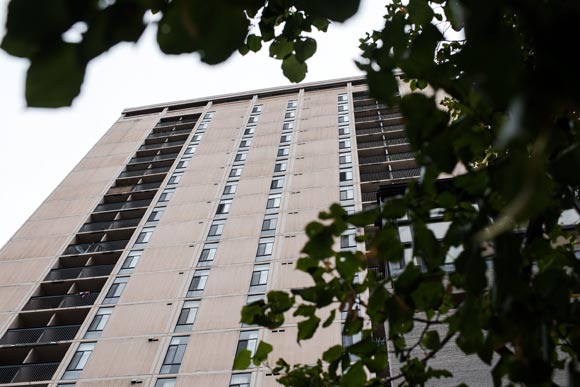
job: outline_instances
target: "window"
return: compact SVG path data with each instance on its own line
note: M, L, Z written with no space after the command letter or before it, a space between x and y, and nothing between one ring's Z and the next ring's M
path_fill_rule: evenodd
M251 379L251 374L247 373L243 373L245 374L233 374L230 381L229 387L250 387Z
M348 164L352 163L352 158L351 154L344 154L339 156L339 160L340 164Z
M345 127L339 127L339 135L349 135L350 133L350 128L347 126L343 126Z
M178 184L180 181L183 175L183 172L177 172L173 174L168 181L168 184Z
M150 214L147 220L147 222L155 222L159 221L165 209L163 208L154 208L152 212Z
M261 113L262 111L262 105L255 105L253 108L251 113L253 114L257 113Z
M277 215L272 217L268 217L263 220L261 231L275 231L277 224L278 219Z
M162 202L166 202L170 200L173 195L175 191L175 188L168 188L170 189L165 189L160 196L159 200L157 201Z
M181 336L177 337L172 338L162 365L160 372L162 374L169 374L178 373L182 362L185 351L189 338L188 336Z
M254 268L251 279L249 291L252 292L262 292L266 290L267 280L268 280L269 266L268 264L262 265L256 265Z
M85 339L92 339L100 337L103 330L109 320L111 313L112 315L113 307L108 307L106 308L100 308L97 312L91 323L88 328L84 336Z
M196 270L193 277L187 293L187 297L200 297L203 293L209 274L209 270Z
M253 330L249 331L244 331L240 332L239 339L236 351L236 358L240 352L244 350L249 350L253 358L257 346L258 334L258 330Z
M287 111L285 114L285 119L291 119L295 118L296 114L296 112L294 111Z
M404 243L408 243L412 241L412 237L411 228L410 226L400 226L399 229L399 235L400 241Z
M347 112L348 110L348 105L346 104L341 104L339 105L338 106L338 112Z
M94 349L96 343L92 342L93 343L83 343L79 345L64 374L62 379L75 379L79 377L87 362Z
M285 162L279 162L275 164L275 168L274 171L275 173L280 172L285 172L287 169L287 162L283 161Z
M214 112L207 112L204 116L203 120L205 121L210 120L213 118L214 114Z
M437 239L443 239L448 230L451 223L452 222L439 222L435 223L431 223L427 224L427 228L431 230Z
M257 260L266 260L273 253L274 239L275 238L260 238L256 254Z
M355 236L354 234L350 234L346 235L341 235L340 240L340 247L343 248L347 248L356 247L356 243Z
M282 189L283 187L284 177L279 177L273 179L270 186L270 189Z
M297 107L297 101L295 100L290 100L292 101L288 101L287 107L287 111L288 110L296 109Z
M267 203L267 209L275 208L279 208L280 207L281 199L281 195L279 194L275 195L269 195Z
M223 232L224 227L224 223L222 222L213 222L208 233L209 238L210 237L221 236Z
M257 301L265 301L265 294L261 293L263 294L252 294L247 296L246 304L250 304Z
M112 284L107 293L103 301L103 304L115 304L120 297L130 277L117 277Z
M144 227L138 236L137 239L135 243L138 244L143 244L148 243L155 228L153 227L146 227L145 229Z
M241 167L235 167L230 170L229 177L239 177L241 175L243 168Z
M350 205L352 206L344 206L343 209L348 213L346 214L351 215L355 213L355 209L354 206Z
M250 116L248 122L248 124L252 124L257 123L258 119L258 116Z
M349 188L344 189L340 190L340 199L341 201L348 200L353 200L354 198L354 189L349 187Z
M247 158L247 152L244 152L236 154L234 161L236 162L245 161Z
M206 245L202 251L199 259L198 262L197 266L211 266L214 260L217 249L217 244L215 244L211 246L212 247Z
M138 262L143 253L143 251L137 250L132 250L128 255L123 263L119 272L119 274L129 274L133 272L133 270Z
M288 156L289 154L289 148L287 147L283 147L285 148L279 148L277 153L277 157L281 157Z
M199 142L202 139L203 135L204 134L197 134L193 135L193 136L191 140L191 143L195 142Z
M344 102L348 101L348 95L346 94L339 94L338 97L338 102Z
M191 145L187 147L184 153L184 155L193 155L196 151L196 146Z
M287 121L289 122L284 122L283 126L283 130L292 130L294 127L294 122L292 121Z
M349 116L347 115L339 115L338 120L339 123L348 123L349 121Z
M341 140L343 141L339 141L339 149L347 149L351 148L351 144L350 140Z
M561 226L571 226L580 223L580 216L577 210L575 209L569 209L562 211L558 220L558 224Z
M202 131L206 129L207 129L207 128L209 124L208 122L202 122L199 126L197 130L198 131Z
M253 127L247 127L244 132L243 135L253 135L255 132L255 126L251 126Z
M189 159L185 159L178 162L176 169L182 169L186 168L189 164L190 160Z
M245 139L247 140L242 140L240 144L240 148L242 148L249 147L251 144L252 140L250 139Z
M291 134L284 134L286 135L282 135L281 138L280 142L283 143L287 143L291 142L292 136Z
M235 194L237 187L237 183L228 183L224 188L223 196L224 195L231 195Z
M340 180L341 182L348 181L352 181L353 177L352 169L342 169L344 170L340 170L340 176L339 174Z
M228 214L231 207L232 201L233 200L224 200L219 203L216 214Z
M161 379L157 379L156 383L155 383L154 387L175 387L176 385L176 378L165 378Z
M200 303L200 301L185 301L182 308L175 328L175 332L180 332L191 331L193 326Z

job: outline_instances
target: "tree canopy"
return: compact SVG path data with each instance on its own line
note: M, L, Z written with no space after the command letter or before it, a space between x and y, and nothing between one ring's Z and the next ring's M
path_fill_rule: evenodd
M423 177L410 183L406 193L378 209L349 216L339 205L333 206L305 229L309 238L296 267L311 276L314 286L289 292L271 291L266 299L243 308L242 322L273 328L279 327L290 312L304 318L298 325L298 340L306 340L346 311L345 335L361 334L363 340L349 347L335 346L325 351L317 364L291 365L280 359L273 368L287 386L325 385L358 386L390 385L423 385L431 378L448 376L448 371L431 368L428 362L451 340L466 354L474 354L489 365L495 385L553 386L556 369L567 373L568 385L580 385L578 354L580 350L580 262L575 256L577 230L563 229L557 222L563 211L579 204L580 129L577 110L580 100L580 75L573 59L575 37L580 36L580 3L563 0L393 0L385 3L385 26L361 39L359 67L366 72L370 93L375 99L400 106ZM342 22L357 12L359 0L215 0L207 3L195 0L119 0L115 1L41 0L12 0L9 4L6 34L0 46L9 54L30 59L26 95L29 106L67 106L79 92L87 63L120 41L136 42L146 26L143 16L150 11L161 14L156 38L162 51L168 54L199 52L202 61L212 64L226 60L234 52L259 51L267 41L271 57L282 61L282 71L291 81L301 82L307 70L306 60L316 52L316 43L307 33L314 28L325 32L331 22ZM368 268L366 255L333 250L334 242L350 225L360 227L380 221L384 227L368 241L373 256L383 264L402 260L403 249L396 232L396 219L407 215L415 232L414 254L423 265L409 264L398 277L379 278L370 272L355 281L355 274ZM400 374L381 376L388 359L384 344L375 342L364 321L388 325L389 338L403 364ZM441 243L426 226L431 209L442 209L451 226ZM235 363L240 368L266 361L273 347L262 342L253 357L244 352ZM435 187L438 174L452 171L459 162L468 172L452 181L453 188L442 192ZM61 35L80 21L87 27L80 42L65 42ZM441 268L450 249L463 247L451 270ZM404 336L420 323L425 327L418 343L408 343ZM397 75L409 83L414 92L397 98ZM432 95L420 92L426 88L448 95L442 107ZM324 322L320 317L320 308L336 307ZM493 272L492 280L485 275L488 268Z

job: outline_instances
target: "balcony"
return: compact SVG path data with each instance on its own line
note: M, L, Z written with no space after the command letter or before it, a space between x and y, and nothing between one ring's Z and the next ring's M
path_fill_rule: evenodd
M358 112L368 110L374 110L387 108L388 107L384 104L380 103L373 103L369 104L356 104L353 111Z
M106 195L124 194L129 193L144 191L158 189L161 185L163 181L147 183L142 184L130 185L114 187L110 188Z
M100 292L90 292L81 292L74 294L55 295L43 296L37 296L31 297L27 304L23 308L23 310L32 310L53 309L86 306L92 305L95 301L99 293Z
M362 165L377 163L389 162L396 161L406 160L410 160L415 158L414 152L399 152L401 153L396 153L377 155L365 157L359 157L359 163Z
M146 199L144 200L139 200L119 202L99 204L93 212L99 212L114 211L144 207L148 207L151 202L151 199Z
M158 128L162 128L174 126L189 124L194 124L197 122L197 118L193 119L190 119L174 121L160 122L155 126L156 130Z
M167 153L169 154L164 154L149 156L138 157L134 157L129 161L128 165L146 162L154 162L159 161L170 160L175 159L178 155L178 153Z
M45 362L43 363L33 363L14 365L0 366L0 383L4 384L6 383L31 382L47 380L51 379L61 362Z
M142 169L130 171L126 171L119 174L118 178L132 177L141 176L152 175L154 174L165 173L170 170L170 166L166 166L168 167L151 168L147 169Z
M166 131L162 131L151 133L146 139L159 138L170 136L187 135L192 132L192 128L185 128L187 129L182 129ZM195 122L195 120L192 121Z
M362 201L365 202L375 202L377 197L377 193L375 192L362 192Z
M66 268L61 268L53 269L50 271L44 281L64 280L80 278L107 276L110 274L114 267L114 264L108 264L106 265L95 265L85 266Z
M405 178L418 177L420 174L420 168L410 168L406 169L403 169L388 171L368 173L361 174L360 177L362 182L374 181L383 180L398 179Z
M361 142L357 143L357 148L361 149L377 147L381 147L385 146L385 142L381 140L379 141L371 141Z
M119 240L113 241L97 242L78 244L72 244L68 246L62 255L77 255L90 253L97 252L105 252L110 251L121 250L125 248L130 240L126 240Z
M27 328L9 329L0 341L0 345L25 345L47 343L51 343L61 341L66 341L73 340L81 326L81 324L70 325L50 326L34 328Z
M99 222L85 223L80 229L79 233L87 232L102 231L117 229L126 228L134 228L140 223L141 217L135 218L120 220Z
M357 128L356 131L356 135L378 134L383 133L401 130L405 130L405 126L402 124L397 124L395 125L382 126L378 126L367 128Z
M181 141L166 142L142 145L138 150L139 151L155 149L161 149L180 146L178 147L181 147L185 142L185 140L179 140Z

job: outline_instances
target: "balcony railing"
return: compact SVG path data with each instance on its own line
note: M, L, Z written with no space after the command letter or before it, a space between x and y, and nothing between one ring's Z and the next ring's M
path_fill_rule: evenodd
M395 118L402 118L402 117L401 113L397 112L389 112L381 111L380 114L364 116L355 116L355 123L372 122L376 121L387 120Z
M66 268L53 269L50 271L44 281L62 280L69 279L82 278L93 277L106 276L110 274L115 265L95 265L78 267Z
M178 153L167 153L169 154L164 154L152 156L134 157L129 161L129 164L133 164L145 162L151 162L167 160L174 159L178 156Z
M159 122L155 127L155 128L159 128L171 126L176 126L186 124L195 124L197 121L197 119L189 119L187 120L175 121Z
M103 212L117 210L131 209L135 208L146 207L151 203L151 199L146 199L142 200L128 201L122 202L106 203L100 204L95 208L94 212Z
M0 345L13 345L26 344L49 343L53 342L73 340L81 325L81 324L72 325L50 326L34 328L29 328L9 329L0 341Z
M92 305L95 301L99 293L100 292L80 292L75 294L40 296L31 297L27 304L24 306L23 310L32 310L53 309L73 307Z
M375 202L377 197L377 193L375 192L362 192L362 201L365 202Z
M391 138L386 140L386 145L388 146L405 144L409 143L409 141L407 137L398 137L396 138Z
M357 143L357 148L362 149L376 147L381 147L385 145L385 142L381 140L382 141L373 141L361 142Z
M387 155L375 155L377 156L360 157L358 162L362 165L368 164L385 162L389 161Z
M156 132L152 133L147 137L148 139L153 138L172 136L178 135L187 134L191 133L192 128L187 128L185 129L173 130L160 132Z
M407 168L409 169L404 169L380 172L366 173L360 175L361 181L365 182L370 181L386 180L395 179L405 178L416 177L420 175L420 168Z
M385 104L377 103L373 104L371 104L359 105L355 106L354 109L355 112L369 110L387 108L387 107Z
M121 250L125 248L129 241L130 240L118 240L116 241L97 242L82 244L73 244L68 246L62 255L74 255L90 253L97 252L103 252L110 251Z
M106 195L122 194L126 193L137 192L156 189L160 187L162 182L160 180L159 182L148 183L133 185L121 186L110 188Z
M61 362L46 362L44 363L32 363L17 365L0 366L0 383L32 382L37 381L50 380L56 371Z
M415 157L415 153L413 152L402 152L398 153L392 153L387 155L390 162L391 161L396 161L414 159Z
M138 218L134 218L121 220L100 222L87 223L82 226L79 232L83 232L102 231L116 229L136 227L142 218Z
M358 128L356 129L356 133L357 135L378 134L395 131L397 130L401 130L405 129L404 125L402 124L398 124L396 125L380 126L368 128Z
M168 165L167 167L151 168L147 169L143 169L130 171L126 171L119 174L118 178L131 177L139 176L143 176L167 172L170 168Z
M178 146L182 146L185 142L185 140L179 140L181 141L166 142L160 143L148 144L142 145L139 149L140 151L145 150L156 149L160 149Z

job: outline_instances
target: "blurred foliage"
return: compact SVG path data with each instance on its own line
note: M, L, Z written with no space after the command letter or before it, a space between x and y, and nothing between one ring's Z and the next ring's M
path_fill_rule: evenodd
M384 27L361 38L362 55L357 65L365 72L372 97L401 109L423 176L410 184L404 196L388 201L382 208L350 216L336 204L305 229L309 238L296 267L312 278L312 287L268 293L267 299L244 307L241 321L274 329L282 325L290 313L303 318L298 325L298 341L307 340L345 315L343 335L360 334L361 340L350 346L334 346L324 351L316 364L292 365L280 359L273 365L267 360L275 348L262 341L253 357L242 351L234 366L243 370L251 364L269 364L285 386L366 386L387 385L422 386L433 378L450 377L450 371L432 368L429 361L452 341L467 355L476 356L489 365L495 385L554 386L556 370L567 376L566 385L580 385L580 305L578 301L580 262L574 255L577 230L563 229L557 222L563 210L579 205L580 132L579 128L580 76L573 59L574 39L580 35L580 3L562 0L411 0L386 3ZM69 105L79 92L87 63L119 42L137 42L146 26L144 16L149 10L159 15L157 41L165 54L199 53L203 63L220 63L236 52L258 51L268 42L271 57L281 61L282 72L293 82L302 81L307 70L306 60L316 53L316 42L307 34L315 28L326 32L330 22L342 22L357 12L359 0L215 0L211 2L154 0L13 0L9 3L6 33L0 46L9 54L30 59L26 95L29 106L55 107ZM396 234L396 220L407 214L414 231L414 255L422 265L409 264L397 278L364 274L370 259L380 266L403 259L403 248ZM369 254L336 251L336 239L351 225L361 228L379 221L384 225L369 242ZM386 323L389 344L403 365L399 373L385 376L388 360L385 344L374 339L372 328ZM441 208L451 225L443 240L438 242L428 226L430 209ZM438 175L452 172L459 163L468 171L452 181L453 188L442 192L435 187ZM79 42L63 41L63 34L80 21L87 26ZM397 77L403 75L413 92L399 99ZM462 251L450 268L442 269L450 249L462 246ZM423 327L419 341L408 343L405 335L417 326ZM323 318L321 308L335 310ZM446 95L441 105L435 95Z

